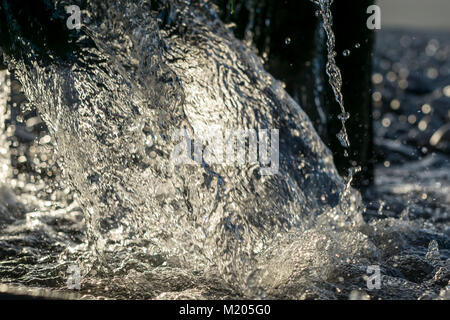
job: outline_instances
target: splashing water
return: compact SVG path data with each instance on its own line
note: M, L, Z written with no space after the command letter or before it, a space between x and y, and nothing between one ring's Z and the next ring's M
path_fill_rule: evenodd
M46 65L32 53L22 60L9 57L9 66L14 69L30 102L37 107L51 134L63 177L78 194L71 204L64 203L67 195L51 201L32 196L40 186L22 187L20 200L32 208L23 219L2 229L1 253L11 258L0 264L0 270L6 282L55 288L65 288L67 264L79 264L82 270L82 293L90 297L191 299L251 297L264 298L355 298L354 290L366 289L363 278L368 265L382 264L384 284L391 281L390 287L410 297L419 297L424 288L399 277L385 261L395 255L402 259L410 253L409 240L428 244L436 238L445 258L446 243L437 232L423 232L419 223L390 220L365 223L362 218L363 209L359 194L350 188L352 177L359 169L352 168L346 181L339 177L334 167L331 154L318 137L309 120L297 104L285 93L280 84L264 71L260 59L225 30L208 4L201 1L157 1L156 8L141 0L103 4L99 1L87 1L86 20L80 34L81 45L81 53L74 64L55 58ZM184 128L191 134L200 135L214 125L230 128L280 128L280 168L277 175L263 177L255 164L226 167L205 162L201 165L175 165L170 159L170 153L177 142L170 139L173 129ZM437 265L436 244L421 252ZM33 47L22 39L24 47ZM79 204L85 216L82 222ZM425 287L436 285L432 280ZM81 235L85 230L87 242Z
M329 83L331 86L335 96L335 98L341 109L341 113L338 117L342 124L342 129L337 135L337 137L343 147L348 148L350 147L350 143L345 125L345 122L350 118L350 114L345 110L343 94L342 93L342 77L341 72L336 63L335 38L333 27L333 19L331 10L331 6L334 0L312 0L319 8L319 12L318 14L322 20L323 29L325 30L327 41L328 60L326 66L326 72L329 78Z
M82 54L73 66L55 59L49 65L40 64L32 54L26 61L9 59L31 103L37 106L52 135L64 174L80 195L79 201L84 210L88 238L94 251L96 273L126 275L136 269L153 273L158 270L199 273L216 273L231 287L250 296L260 296L288 280L291 269L279 271L279 256L287 257L295 239L316 223L317 217L324 221L330 219L339 227L355 223L360 200L349 196L345 185L335 170L330 152L322 143L305 114L274 79L264 71L260 60L223 28L205 2L192 4L188 1L158 1L158 10L148 7L147 0L107 5L92 1L86 10L88 17L80 37L89 37L96 45L81 47ZM262 176L252 163L239 167L230 167L204 162L202 166L174 164L169 156L177 143L171 137L176 128L186 128L191 135L200 136L215 126L230 128L280 128L280 169L277 175ZM162 22L158 17L161 12L168 16ZM312 233L308 242L320 234ZM297 240L299 246L304 246L303 241Z

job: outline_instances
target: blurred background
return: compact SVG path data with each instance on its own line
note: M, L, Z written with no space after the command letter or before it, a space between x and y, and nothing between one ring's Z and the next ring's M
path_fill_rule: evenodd
M381 8L382 16L382 27L392 27L411 28L433 30L446 30L450 29L450 0L444 0L378 0L378 4Z

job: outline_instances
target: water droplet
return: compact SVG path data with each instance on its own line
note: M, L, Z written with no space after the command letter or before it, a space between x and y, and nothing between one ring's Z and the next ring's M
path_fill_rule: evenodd
M383 201L381 201L377 211L378 215L382 215L383 214L383 210L385 205L385 202Z
M359 49L361 47L360 43L356 43L355 46L356 49Z
M289 37L288 36L285 40L285 44L287 45L291 44L291 38Z
M350 118L350 114L347 112L343 113L342 113L338 115L338 119L341 121L346 121Z
M343 127L343 129L337 134L337 137L343 147L347 148L351 145L350 144L348 136L346 132Z
M349 56L351 52L349 51L351 50L347 49L343 51L343 56L345 56L345 57Z

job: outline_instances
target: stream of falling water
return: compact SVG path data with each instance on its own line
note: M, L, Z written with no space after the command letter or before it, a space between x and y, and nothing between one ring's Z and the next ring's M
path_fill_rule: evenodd
M338 117L342 124L342 129L337 135L337 137L343 147L348 148L350 147L350 143L345 123L350 118L350 114L345 110L343 94L342 93L342 77L341 72L336 62L335 39L335 35L333 29L333 19L331 10L331 6L334 0L312 0L318 7L318 15L320 15L322 20L322 24L326 34L327 42L327 49L328 53L327 56L328 60L326 66L326 72L329 78L329 83L331 86L335 96L335 98L340 107L341 112ZM348 154L346 150L344 154Z

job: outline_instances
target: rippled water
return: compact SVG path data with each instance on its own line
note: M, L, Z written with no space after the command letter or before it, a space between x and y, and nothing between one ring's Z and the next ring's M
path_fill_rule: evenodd
M6 178L0 194L1 212L0 262L1 291L50 296L96 298L228 298L251 297L291 298L420 298L448 298L449 255L448 204L444 191L449 185L447 158L429 157L403 167L379 170L381 188L372 190L372 200L366 210L358 193L349 187L351 175L346 181L338 176L329 151L318 137L309 120L298 105L286 94L279 83L263 70L260 59L223 27L207 3L182 1L159 1L156 8L138 0L106 6L93 0L83 12L84 26L79 34L79 54L75 63L55 59L45 64L32 53L20 61L12 58L8 61L32 106L36 106L50 133L40 130L21 132L22 144L12 144L12 157L17 159L11 178ZM280 130L280 169L277 175L263 177L254 163L237 167L211 164L175 165L169 157L176 142L171 139L173 130L185 127L190 134L199 135L215 125L227 128L275 128ZM421 209L412 199L400 216L388 215L388 209L378 207L379 193L403 203L404 193L415 199L414 190L421 194L425 190L404 178L406 173L424 167L431 173L419 177L421 182L441 182L440 188L430 186L428 199L435 197L437 205L426 219L411 219L410 214ZM366 284L367 266L380 265L382 276L382 289L369 292ZM68 265L81 267L81 290L73 292L67 289ZM39 136L25 151L26 132ZM397 203L387 198L388 206Z

